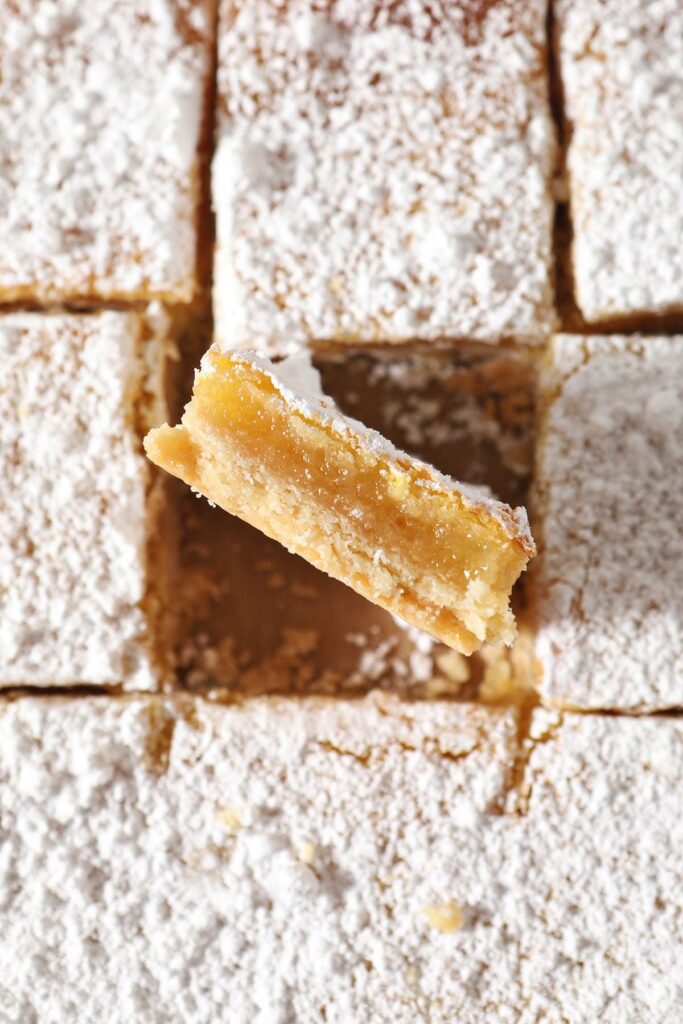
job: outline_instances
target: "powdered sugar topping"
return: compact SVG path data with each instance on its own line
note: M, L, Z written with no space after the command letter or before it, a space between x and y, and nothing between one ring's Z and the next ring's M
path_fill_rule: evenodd
M106 313L95 316L12 315L0 320L0 359L4 368L0 382L0 574L0 685L124 684L133 689L154 687L156 679L145 639L147 628L142 605L146 582L146 490L150 474L135 427L136 402L145 375L138 347L142 321L134 315Z
M204 1024L228 1015L238 1021L371 1021L375 1024L446 1023L456 1007L459 1023L565 1021L581 1024L675 1020L678 1013L683 830L678 782L683 771L683 731L678 720L533 714L519 786L509 791L509 774L517 750L515 713L447 702L400 702L385 696L347 702L271 699L213 708L199 702L23 700L5 707L0 716L0 877L3 1014L9 1024L35 1019L167 1022L180 1016L189 1024Z
M572 131L568 155L574 238L573 261L579 307L589 321L641 313L659 313L683 306L683 251L680 244L683 225L683 9L680 0L558 0L555 6L559 35L560 61L567 115Z
M189 1024L205 1024L218 1018L262 1024L322 1018L414 1024L417 1006L455 1002L476 1008L492 997L512 1002L515 988L510 964L501 968L496 933L487 927L447 937L430 928L422 909L456 900L469 907L491 898L494 866L479 861L480 832L492 819L487 808L503 785L507 750L514 741L514 715L445 703L402 704L389 698L347 702L263 700L232 708L212 708L196 703L178 707L103 699L71 703L24 701L0 715L0 899L4 908L1 947L4 1021L21 1024L32 1018L161 1022L180 1017ZM463 950L464 971L446 970L455 947Z
M549 185L553 146L545 82L545 1L431 4L416 0L387 4L340 0L324 9L308 0L296 0L284 6L271 0L237 5L225 0L219 34L219 91L222 103L213 178L218 240L214 293L218 338L231 347L253 347L270 354L285 354L317 341L365 342L468 337L497 342L503 336L541 342L553 320L549 269L552 214Z
M0 257L0 298L46 300L68 297L142 299L152 296L188 300L194 289L198 141L211 44L210 0L154 0L142 9L136 0L1 0L2 46L0 73L0 228L4 240Z
M681 538L683 531L683 486L680 469L683 440L683 338L677 337L559 337L554 342L543 388L549 401L538 463L539 510L542 515L542 555L536 567L539 575L537 652L543 668L542 692L549 698L571 705L597 708L652 709L683 704L683 643L679 624L683 618L683 599L679 582Z

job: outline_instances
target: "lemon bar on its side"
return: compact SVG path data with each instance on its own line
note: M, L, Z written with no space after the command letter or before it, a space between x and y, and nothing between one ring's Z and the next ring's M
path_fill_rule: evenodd
M222 353L215 347L208 352L197 375L192 398L178 427L164 426L150 433L144 442L150 458L225 509L242 518L378 604L467 654L485 642L510 642L516 633L508 599L513 584L535 551L523 508L514 510L448 478L427 465L396 450L384 437L341 415L330 401L316 394L317 374L299 358L277 366L252 355Z
M463 655L446 653L439 642L415 627L403 628L400 621L238 519L196 498L189 487L177 489L168 481L181 503L176 512L182 525L176 594L181 594L181 634L178 639L182 679L194 689L219 685L246 692L287 692L363 690L371 682L413 695L443 691L446 664L462 676ZM532 454L534 362L522 347L501 350L488 346L463 346L447 358L395 352L383 359L367 354L327 356L316 361L324 390L345 413L380 432L398 447L456 479L488 488L511 506L525 504ZM506 649L496 647L497 665L507 664ZM448 690L462 692L461 682Z

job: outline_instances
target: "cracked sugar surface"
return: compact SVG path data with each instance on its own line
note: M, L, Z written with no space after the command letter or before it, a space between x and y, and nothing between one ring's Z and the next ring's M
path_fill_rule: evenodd
M683 606L678 576L683 507L680 479L680 452L683 441L683 349L681 337L583 337L563 335L554 339L541 382L545 409L537 460L537 507L541 522L541 554L533 573L538 631L536 646L542 672L541 693L545 698L574 707L643 710L680 706L683 701L683 645L680 634Z
M558 0L554 5L562 83L571 135L567 161L569 174L574 239L573 264L578 303L589 322L641 313L663 313L683 306L683 258L680 242L683 220L680 183L683 177L683 8L678 0Z
M307 0L282 5L266 0L246 5L224 0L220 9L218 86L221 104L212 183L218 235L214 290L217 336L226 346L255 346L268 354L287 354L314 342L399 342L459 337L494 342L506 337L541 343L554 321L550 278L552 206L549 191L554 145L546 84L545 0L474 5L465 1L440 6L412 0L386 5L346 0L323 9Z
M0 945L2 1003L7 1022L41 1019L163 1022L171 1017L209 1024L219 1011L231 1020L298 1021L447 1021L457 1006L460 1020L475 1023L491 1007L491 1019L512 1020L520 998L514 942L502 945L497 927L501 898L522 883L486 851L504 828L504 818L489 809L501 791L515 732L514 713L450 703L402 704L395 699L374 697L355 702L261 699L230 707L142 699L22 700L6 706L0 715L0 813L3 854L0 877L4 924Z
M0 297L6 301L30 299L43 302L78 296L102 299L146 299L153 297L187 301L194 292L196 212L198 183L197 152L211 42L211 0L160 0L146 6L144 15L135 0L90 0L85 4L72 0L0 0L0 20L3 26L0 82L0 224L4 244L0 256Z

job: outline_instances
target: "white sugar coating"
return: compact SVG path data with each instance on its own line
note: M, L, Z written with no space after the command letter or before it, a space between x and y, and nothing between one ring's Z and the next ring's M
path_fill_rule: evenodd
M568 160L574 240L573 262L578 304L585 317L591 321L640 313L659 313L683 306L683 252L680 242L683 229L683 7L679 0L557 0L555 5L562 83L571 133Z
M288 354L315 342L373 343L465 337L492 343L509 337L535 343L543 341L554 320L550 279L552 207L549 186L555 141L548 109L545 34L546 0L433 3L417 0L368 4L365 0L340 0L323 6L308 0L256 0L248 4L222 0L220 7L218 87L221 102L213 174L213 200L217 218L214 300L217 337L228 347L255 347L270 354Z
M3 1022L88 1021L207 1024L220 1020L258 1024L367 1021L380 1024L451 1021L454 1006L461 1024L480 1024L482 1019L513 1022L520 997L514 934L506 944L499 929L501 905L523 881L486 855L487 841L502 834L506 821L491 809L504 785L515 732L514 713L445 703L405 704L385 697L346 702L268 698L226 708L197 705L186 719L178 714L165 773L161 774L174 713L141 698L126 702L94 698L69 702L28 699L6 706L0 717L0 901L3 911L0 951ZM471 922L448 935L429 925L428 908L448 907L453 900Z
M118 684L147 689L155 686L155 673L146 642L147 625L141 602L145 594L147 514L146 495L150 480L149 467L143 455L135 419L145 414L136 404L149 377L140 348L142 323L139 316L112 312L92 316L20 314L0 318L0 517L0 685ZM144 342L162 357L152 338Z
M541 388L546 407L537 460L538 509L541 519L541 555L537 562L537 653L542 669L542 694L551 700L585 708L650 709L683 705L683 592L680 587L681 541L683 534L683 477L680 470L683 447L683 337L592 337L558 336L552 344Z
M677 784L683 770L683 725L676 719L533 715L529 756L517 800L504 800L516 748L514 712L444 702L410 703L376 695L359 701L261 699L228 707L144 699L25 699L5 705L0 714L0 904L4 913L0 947L2 1013L7 1024L36 1020L211 1024L216 1021L405 1024L536 1024L551 1021L657 1024L676 1019L680 1005L683 821Z
M568 715L555 737L535 745L525 779L530 791L527 817L521 819L520 856L527 868L520 898L524 915L523 957L520 966L525 1005L519 1021L618 1024L658 1024L680 1018L683 942L680 923L683 912L683 820L680 809L680 780L683 769L683 725L678 719ZM509 857L519 855L511 844Z
M153 0L142 8L136 0L0 0L0 167L0 233L4 242L0 254L0 299L52 300L80 296L92 299L160 297L188 301L194 290L198 185L198 147L211 44L212 0Z
M266 356L247 351L230 355L232 360L254 367L269 378L287 404L298 413L330 426L343 437L363 447L374 454L392 461L399 460L404 468L407 462L427 470L429 477L418 480L418 484L426 489L450 490L457 493L465 505L493 517L503 529L509 538L518 540L531 557L535 554L535 546L530 530L526 509L522 506L513 509L491 496L487 488L456 481L416 458L396 448L386 437L357 420L342 413L333 400L322 391L319 373L311 363L308 353L302 352L275 363ZM221 353L219 348L211 347L202 359L200 372L209 374L216 372L213 356Z

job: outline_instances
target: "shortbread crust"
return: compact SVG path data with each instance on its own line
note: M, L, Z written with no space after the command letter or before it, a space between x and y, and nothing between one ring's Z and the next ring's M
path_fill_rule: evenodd
M152 581L148 572L149 544L161 545L166 515L159 482L142 453L139 434L166 413L162 389L163 345L149 321L138 315L108 312L94 315L13 314L0 318L0 518L0 686L122 685L132 689L153 689L158 681L156 622L165 614L160 606L163 569L156 562Z
M274 365L267 360L245 354L229 355L214 347L205 355L180 427L162 427L147 436L145 446L151 459L230 512L239 516L381 606L468 654L486 641L510 643L516 630L508 602L512 585L535 551L523 508L512 509L398 451L379 434L341 415L332 402L316 396L312 367L302 376L303 362Z
M212 51L215 0L160 0L141 9L137 0L45 0L38 5L32 0L0 0L0 88L0 232L3 242L0 258L0 301L50 302L77 299L91 302L159 298L175 301L189 301L195 289L199 143Z
M681 455L683 448L683 337L585 337L560 335L552 343L541 380L541 432L537 452L537 512L540 519L541 555L534 567L534 597L541 693L547 699L582 708L645 710L683 706L683 594L680 583L683 506L680 495Z
M309 0L240 2L221 0L219 21L218 132L213 171L213 199L218 221L214 293L217 338L227 347L253 348L270 355L289 354L309 345L435 342L459 337L493 343L507 338L540 344L554 323L550 266L553 210L550 194L554 141L547 99L546 0L503 0L479 5L463 0L437 5L420 0L368 4L361 0L319 5Z

